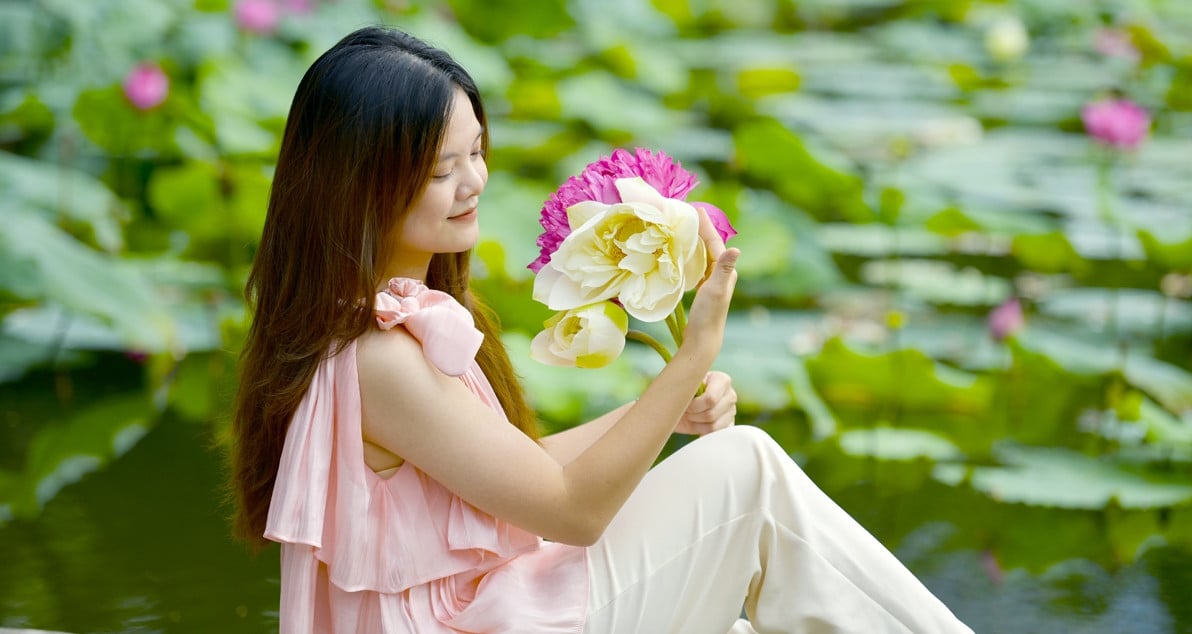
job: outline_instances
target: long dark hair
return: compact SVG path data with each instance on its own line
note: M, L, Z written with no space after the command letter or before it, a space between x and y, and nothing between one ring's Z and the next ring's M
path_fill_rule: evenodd
M260 244L246 285L246 296L254 315L241 357L239 386L233 411L230 486L235 503L234 534L256 547L266 543L262 536L288 425L321 362L373 327L374 296L403 218L427 185L441 144L456 90L464 90L484 130L483 149L488 147L486 119L478 89L466 71L446 53L398 30L369 26L347 36L315 61L297 87L282 141ZM525 398L500 339L495 321L468 290L470 252L434 255L429 265L427 286L449 293L470 309L485 338L477 359L513 425L536 438L536 419Z

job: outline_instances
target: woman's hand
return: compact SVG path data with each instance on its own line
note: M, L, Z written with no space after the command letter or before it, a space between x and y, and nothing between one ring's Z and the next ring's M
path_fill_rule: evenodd
M735 422L737 395L733 387L729 375L718 371L713 371L708 373L705 379L705 392L691 400L674 431L681 434L702 435L732 426Z

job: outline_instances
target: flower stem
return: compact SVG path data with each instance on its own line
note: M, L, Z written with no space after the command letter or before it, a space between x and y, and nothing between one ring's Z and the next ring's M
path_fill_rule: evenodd
M678 328L677 320L675 314L673 312L665 317L665 322L672 338L676 343L676 349L678 346L682 337L681 332Z
M683 342L683 337L687 323L687 320L684 307L682 301L677 304L673 314L675 318L677 335L675 339L676 343L676 346L681 346Z
M637 330L630 329L626 334L626 339L637 341L645 344L652 348L662 357L664 361L669 363L672 358L671 353L656 339L647 333Z
M676 349L682 345L683 339L683 334L685 331L687 320L682 302L680 301L676 306L674 311L665 319L676 344ZM695 394L696 398L701 395L706 391L706 383L702 381Z

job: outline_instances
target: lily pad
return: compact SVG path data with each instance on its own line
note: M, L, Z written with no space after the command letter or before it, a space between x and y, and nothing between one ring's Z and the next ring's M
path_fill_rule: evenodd
M982 125L978 120L951 106L930 102L906 100L844 101L800 93L769 98L759 101L758 109L798 128L811 130L832 146L859 160L893 160L899 157L903 146L908 145L920 150L946 146L978 143L983 135Z
M1148 258L1153 260L1170 269L1177 270L1192 271L1192 236L1188 236L1186 240L1171 240L1165 232L1154 232L1143 230L1138 232L1138 238Z
M606 136L625 132L631 137L643 137L664 135L694 123L692 113L672 110L653 97L637 90L608 72L594 71L585 74L568 77L557 84L557 93L562 106L563 116L583 120ZM609 108L608 103L617 103L617 108Z
M816 238L816 223L803 212L786 204L768 192L746 189L740 193L735 207L744 211L738 215L735 226L739 233L729 244L742 250L742 256L738 263L739 278L737 290L745 297L790 300L812 296L841 282L842 277L834 261Z
M1178 448L1187 451L1192 449L1192 414L1187 414L1180 418L1175 417L1149 399L1144 398L1140 406L1139 419L1145 430L1145 437L1148 442L1167 448Z
M891 227L887 225L874 223L864 224L830 223L820 223L816 229L816 240L826 249L835 253L869 257L876 257L900 255L905 256L926 256L946 254L949 250L949 243L944 237L931 231L915 227Z
M144 396L133 394L112 397L87 405L64 422L50 423L38 430L30 442L24 469L15 483L10 483L9 500L0 500L0 504L8 503L14 515L24 517L34 514L61 489L124 454L150 429L154 419L152 406Z
M833 168L820 161L797 134L773 119L764 119L738 127L734 132L738 163L745 174L770 185L778 195L791 204L804 210L821 220L841 218L856 222L863 222L873 219L874 215L863 199L863 184L859 177ZM791 178L791 174L799 174L799 178Z
M986 58L986 54L977 38L967 31L946 23L934 21L896 20L869 29L865 32L871 39L885 48L897 53L900 59L910 63L942 66L955 63L978 64Z
M1142 509L1171 507L1192 500L1192 484L1131 471L1121 467L1106 459L1097 459L1065 449L1037 447L1007 447L996 452L1004 466L992 467L969 467L947 464L937 465L934 470L935 479L955 486L967 481L973 488L1001 502L1074 509L1102 509L1112 504L1125 508Z
M807 369L818 392L829 405L868 408L891 403L907 412L935 412L977 417L988 415L993 389L990 377L958 370L938 363L919 350L903 349L890 352L864 352L853 349L839 337L827 341L819 354L807 360Z
M37 211L50 221L57 221L59 216L88 227L98 245L106 251L114 252L122 249L123 241L120 226L127 218L127 208L102 182L83 171L66 166L33 160L6 152L0 152L0 190L4 191L9 204Z
M881 460L902 461L921 459L936 461L944 461L960 459L964 456L957 446L941 435L925 430L905 428L878 427L870 429L852 429L841 434L838 442L845 453L853 456L877 458Z
M1047 328L1032 327L1020 332L1017 337L1018 343L1026 349L1046 355L1069 371L1088 374L1103 374L1119 372L1133 385L1146 392L1170 411L1180 413L1192 410L1192 374L1180 367L1146 356L1137 350L1122 357L1119 345L1107 345L1105 341L1089 336L1079 337L1076 333Z
M5 232L0 235L0 247L14 258L32 263L39 281L37 299L57 304L75 312L99 316L121 333L130 346L145 349L162 349L168 337L169 320L154 300L151 286L145 278L125 262L87 248L36 214L18 213L9 217Z
M1002 255L1009 249L1001 240L994 240L993 236L1014 236L1024 234L1043 234L1055 229L1055 223L1046 216L1019 210L988 210L977 207L969 207L962 210L955 207L949 207L941 200L933 207L941 210L925 220L924 225L932 231L950 236L955 236L977 231L984 233L990 247L985 251L991 255ZM915 201L920 193L912 190L907 193L908 199Z
M869 284L879 286L892 286L921 300L937 304L984 306L999 304L1011 294L1010 283L1002 278L984 274L973 268L958 269L949 263L931 260L911 259L875 260L866 263L861 270L862 279Z
M756 411L777 412L796 405L796 390L801 398L797 401L818 423L818 428L822 430L832 427L831 415L807 379L802 360L795 353L795 341L801 334L813 331L822 318L820 313L758 309L754 311L732 313L726 326L724 345L715 367L732 376L742 408Z
M1127 288L1115 289L1083 288L1060 289L1050 293L1038 302L1037 306L1040 313L1067 320L1082 322L1094 331L1104 331L1111 322L1120 334L1152 337L1156 335L1161 324L1165 333L1178 333L1192 330L1192 303L1166 297L1158 292Z
M692 68L725 69L737 69L762 65L779 65L793 67L797 70L804 65L830 65L876 59L881 51L865 39L854 35L811 31L797 34L781 34L770 31L730 31L711 38L683 41L675 44L676 54Z
M945 71L929 67L867 61L849 64L822 64L808 65L800 69L803 80L802 90L811 93L851 99L891 101L923 99L944 101L956 97L958 90Z

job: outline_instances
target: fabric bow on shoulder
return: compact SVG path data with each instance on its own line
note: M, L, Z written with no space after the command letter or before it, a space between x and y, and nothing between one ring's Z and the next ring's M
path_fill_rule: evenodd
M375 311L378 327L386 331L401 323L421 344L426 358L444 374L457 377L463 374L474 360L484 336L476 327L471 313L452 296L444 292L431 289L421 282L406 278L389 279L387 290L377 293Z

